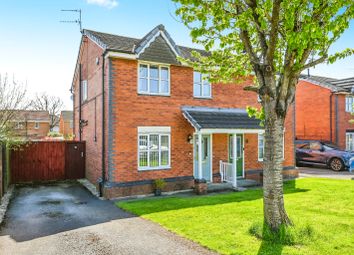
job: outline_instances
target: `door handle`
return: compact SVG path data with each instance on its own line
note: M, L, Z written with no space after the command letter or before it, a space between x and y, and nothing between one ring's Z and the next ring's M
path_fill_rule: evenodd
M84 155L84 152L81 152L81 156L83 159Z

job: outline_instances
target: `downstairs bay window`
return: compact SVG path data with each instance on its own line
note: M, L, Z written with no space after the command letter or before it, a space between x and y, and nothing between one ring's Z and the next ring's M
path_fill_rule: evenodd
M170 127L138 127L138 170L146 170L165 169L170 168Z

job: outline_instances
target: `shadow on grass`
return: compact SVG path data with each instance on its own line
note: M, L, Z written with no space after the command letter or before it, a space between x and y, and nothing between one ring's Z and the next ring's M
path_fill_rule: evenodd
M204 206L250 201L261 199L263 197L263 193L261 188L257 189L253 189L242 192L234 192L223 194L212 194L205 196L195 196L189 197L185 196L171 197L154 199L147 199L130 201L118 202L117 205L122 208L126 210L130 211L138 215L142 215L159 212L173 210L183 209ZM284 194L289 194L293 193L306 192L310 189L304 189L296 188L296 180L291 180L284 183Z

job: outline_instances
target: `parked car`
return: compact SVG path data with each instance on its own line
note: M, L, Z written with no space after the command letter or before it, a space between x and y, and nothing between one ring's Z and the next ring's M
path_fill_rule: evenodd
M334 171L341 171L349 168L349 162L350 158L354 157L354 152L345 151L338 148L333 145L317 141L313 141L300 145L296 150L296 163L298 166L303 164L310 165L318 165L330 167L329 168Z

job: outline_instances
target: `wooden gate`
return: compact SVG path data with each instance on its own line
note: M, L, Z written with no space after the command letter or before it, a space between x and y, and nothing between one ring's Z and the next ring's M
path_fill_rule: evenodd
M39 141L37 142L33 142L23 145L19 148L13 149L10 154L10 162L11 182L16 183L42 181L59 180L85 178L85 146L84 142L68 141Z

